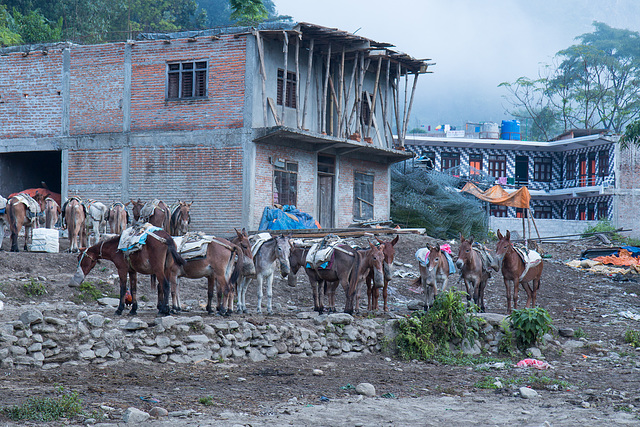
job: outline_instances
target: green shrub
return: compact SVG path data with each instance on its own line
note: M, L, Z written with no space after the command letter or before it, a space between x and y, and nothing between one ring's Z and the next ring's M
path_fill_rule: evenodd
M78 287L79 292L76 296L78 301L87 302L95 301L103 296L102 291L95 286L92 282L84 282Z
M635 330L630 329L626 331L625 336L625 342L628 343L635 348L636 348L640 347L640 332Z
M548 312L539 306L534 308L526 308L518 310L513 310L510 316L511 327L519 344L528 347L534 345L541 340L543 335L549 331L551 326L552 320Z
M58 397L31 397L26 402L21 405L16 405L9 407L2 408L1 412L14 421L26 420L41 421L45 422L50 421L55 421L61 418L72 418L82 412L82 401L78 396L78 392L65 393L60 388Z
M199 403L205 406L212 406L214 405L213 398L212 396L207 396L205 397L200 397L199 399Z
M472 326L477 320L467 315L468 311L462 292L450 291L438 294L431 309L426 312L417 312L399 321L399 334L395 341L402 357L409 359L429 360L437 356L445 356L450 354L448 343L454 340L465 340L472 342L477 336L477 332Z
M24 284L23 287L25 294L30 297L41 296L48 293L45 284L38 282L35 278L31 278L29 282Z
M595 233L599 233L608 232L608 237L612 240L621 240L622 236L617 233L610 233L616 231L616 229L610 221L606 219L601 219L593 226L589 227L582 232L582 237L589 237Z

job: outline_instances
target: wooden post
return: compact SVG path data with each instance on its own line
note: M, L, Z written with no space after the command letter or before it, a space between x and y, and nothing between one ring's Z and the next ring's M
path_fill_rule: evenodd
M307 106L307 102L310 89L312 66L313 65L312 61L314 49L314 39L311 39L310 44L308 62L307 78L305 86L305 95L303 105L302 120L302 124L301 126L303 130L305 127L305 123Z
M267 107L266 80L266 73L264 59L263 47L262 43L262 39L259 31L255 31L256 40L258 49L260 66L260 70L262 77L262 95L263 117L263 123L264 127L268 127Z
M338 94L337 107L338 137L343 137L342 128L342 116L343 108L342 103L343 97L344 77L345 55L345 46L343 46L339 74L339 81Z
M407 120L407 109L408 101L407 103L408 89L408 80L409 70L407 69L405 73L404 96L403 110L402 123L402 129L398 132L402 132L402 143L399 145L403 147L404 143L405 134L404 132L405 124Z
M358 80L356 97L355 97L357 105L356 108L356 129L363 139L364 137L362 124L361 117L361 101L363 82L365 74L364 65L364 54L360 56L360 61L359 76Z
M347 112L347 105L349 101L351 91L355 78L355 74L357 67L359 51L355 53L354 63L351 75L350 80L349 86L345 94L344 99L345 106L344 113L345 113L343 118L345 131L345 136L348 137L350 133L350 116Z
M394 100L395 113L396 123L396 127L398 138L399 145L402 146L404 143L403 138L401 132L399 110L399 92L400 88L399 88L401 76L401 67L400 63L397 63L397 69L395 86L392 91Z
M295 93L296 115L296 126L299 130L300 126L299 108L300 100L300 90L299 85L300 81L299 74L299 53L302 34L298 34L296 41L295 60L295 67L296 71L295 76L296 89Z
M532 215L531 219L533 223L534 227L536 231L537 236L539 240L539 242L541 238L536 224L533 216Z
M414 75L414 79L410 98L409 105L407 111L404 124L403 131L403 143L400 147L404 147L404 136L406 135L408 124L413 102L417 84L419 73L416 72Z
M387 148L391 148L393 144L393 134L391 130L389 115L388 101L389 95L390 70L391 59L389 58L387 62L386 77L385 99L384 102L384 122L389 128L390 132L389 136L391 140L387 139L387 144ZM385 137L387 138L387 134L385 130Z
M329 43L325 70L326 70L325 79L323 87L323 91L321 119L321 133L326 133L326 111L328 88L328 81L330 73L331 43Z
M373 115L375 114L375 110L377 95L379 79L382 61L382 57L379 55L374 87L373 98L373 104L370 110L370 114L367 127L366 136L369 137L370 129L372 122Z
M287 73L288 65L288 35L286 31L283 31L283 45L284 59L283 82L281 96L282 97L281 118L281 122L285 124L285 116L286 94L286 89L288 80L287 76L288 72Z

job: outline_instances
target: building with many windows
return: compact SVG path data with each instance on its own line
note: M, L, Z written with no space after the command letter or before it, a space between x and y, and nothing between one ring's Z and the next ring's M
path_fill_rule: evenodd
M235 27L171 34L142 34L135 40L97 45L54 44L0 48L0 195L46 184L65 198L74 195L106 202L160 198L170 204L178 199L192 201L192 228L212 232L231 232L233 227L257 228L265 206L293 205L315 217L323 227L344 227L357 220L389 219L390 165L414 155L394 146L391 122L405 130L411 107L399 101L405 85L416 88L412 81L427 70L428 63L394 50L392 46L343 31L311 24L277 22L251 27ZM397 122L396 107L405 121Z
M640 171L636 150L621 151L617 143L619 137L602 130L574 130L565 133L548 142L492 139L423 136L419 134L407 136L406 148L415 154L413 164L453 174L474 181L500 184L507 190L527 186L531 194L531 211L543 236L577 233L601 219L610 220L615 226L627 229L637 228L639 216L636 203L640 190L638 175ZM520 218L528 214L519 209L491 204L488 208L491 229L506 228L522 230ZM640 230L634 230L633 235L639 235Z

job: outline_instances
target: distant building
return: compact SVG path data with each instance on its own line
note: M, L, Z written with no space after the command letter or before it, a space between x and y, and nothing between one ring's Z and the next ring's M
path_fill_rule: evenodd
M640 165L636 150L621 152L617 143L619 136L611 134L604 130L571 130L548 142L476 138L429 137L418 134L407 136L406 148L416 155L411 162L415 165L451 173L473 181L478 180L502 185L506 189L527 186L532 196L531 209L542 236L559 235L578 233L601 219L610 220L614 226L634 229L633 236L640 236L638 201L640 196ZM522 230L521 219L525 213L516 208L490 205L488 209L490 217L490 228Z
M412 107L405 99L403 86L427 71L428 63L392 49L389 45L336 29L305 23L277 23L246 27L234 27L170 34L146 34L133 41L86 46L64 43L0 49L0 193L4 195L46 182L55 192L108 202L160 198L170 203L180 199L192 202L192 229L214 232L232 232L233 227L257 228L265 206L293 205L315 217L323 227L346 227L354 221L389 219L390 164L410 158L412 154L393 146L392 124L405 130L409 114L399 123L397 117Z

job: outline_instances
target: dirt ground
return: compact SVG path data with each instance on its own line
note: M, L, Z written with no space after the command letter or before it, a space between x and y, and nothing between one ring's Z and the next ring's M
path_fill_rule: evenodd
M104 369L93 365L63 366L52 371L8 369L0 374L0 406L23 403L30 396L48 396L58 386L78 392L85 410L108 414L110 418L100 422L116 422L128 406L147 411L156 406L183 413L187 418L173 417L154 423L170 425L415 425L467 424L472 425L555 425L640 424L640 353L623 341L627 329L640 330L640 322L619 316L619 312L639 309L640 285L635 275L629 278L609 277L576 270L564 265L564 261L578 258L584 248L598 246L596 239L572 243L544 244L540 248L550 256L545 263L538 303L549 311L555 325L554 340L567 341L558 337L557 329L568 328L581 331L586 346L574 351L553 344L543 348L544 357L555 369L542 372L508 368L524 356L506 357L507 368L502 370L402 360L389 354L318 358L295 357L252 363L247 361L184 365L166 364L121 364ZM0 298L4 303L0 323L16 320L22 308L33 303L75 301L78 309L113 316L95 303L80 301L77 289L66 286L78 262L75 254L10 253L3 250L0 254ZM407 314L406 302L421 297L408 287L413 278L403 273L418 272L414 252L432 239L417 235L401 235L396 254L396 275L390 289L391 314ZM305 273L299 272L296 288L290 288L280 277L274 284L275 315L268 317L270 322L282 321L312 307L311 291ZM203 280L181 280L182 302L191 309L180 316L199 315L212 320L205 312L206 284ZM477 385L488 378L517 379L539 391L540 398L528 401L514 395L518 388L486 389ZM486 305L489 312L505 314L506 300L501 274L494 274L486 289ZM114 265L104 262L88 276L108 296L119 292L113 284ZM147 322L156 317L155 296L151 294L146 277L138 290L148 302L137 314ZM26 297L23 288L32 278L45 283L48 293L40 297ZM250 317L259 321L264 317L255 313L256 292L253 284L246 295L250 313L231 317L237 320ZM361 399L350 386L365 382L373 384L379 397ZM540 385L542 375L552 380L552 385ZM337 298L337 307L344 307L344 293ZM201 405L200 398L211 396L210 405ZM527 296L522 290L519 304L523 306ZM0 424L10 425L9 420L0 416ZM322 369L324 375L313 375L313 369ZM62 240L61 250L69 246ZM2 248L9 248L7 238ZM464 288L455 278L457 288Z

